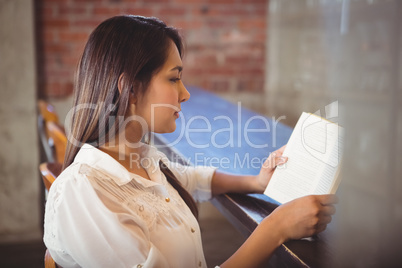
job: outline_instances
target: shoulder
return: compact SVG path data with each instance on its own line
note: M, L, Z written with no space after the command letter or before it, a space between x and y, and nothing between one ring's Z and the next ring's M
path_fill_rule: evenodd
M62 172L57 178L52 185L50 191L55 191L52 189L57 189L64 186L68 184L73 184L81 182L81 179L85 178L88 175L92 172L93 174L94 170L94 169L85 164L79 163L73 163L64 170Z
M75 196L79 196L81 197L87 195L89 191L93 188L90 182L91 179L100 178L100 173L97 169L93 168L86 164L82 163L73 163L62 172L53 183L50 189L47 202L48 203L54 202L56 206L60 199L72 198Z
M46 209L50 208L54 209L60 205L61 201L65 198L66 192L71 191L73 187L77 182L82 181L81 175L80 177L79 170L80 166L76 164L72 164L63 171L56 179L52 184L47 197L46 205Z
M49 225L62 221L61 219L65 219L66 215L72 215L79 218L113 214L114 208L118 207L120 208L125 206L125 199L122 193L124 193L115 182L111 179L109 174L103 172L84 163L74 163L65 169L55 181L50 189L46 203L45 216L45 222Z

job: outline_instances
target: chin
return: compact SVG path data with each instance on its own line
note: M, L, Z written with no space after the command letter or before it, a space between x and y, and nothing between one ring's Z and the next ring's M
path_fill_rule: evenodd
M153 132L162 134L165 133L171 133L175 131L176 129L176 125L174 122L174 125L170 125L163 128L159 130Z
M166 133L171 133L175 131L176 130L176 126L173 127L165 132Z

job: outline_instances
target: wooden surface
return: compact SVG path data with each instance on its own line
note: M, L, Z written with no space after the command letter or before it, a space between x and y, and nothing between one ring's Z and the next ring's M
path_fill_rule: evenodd
M55 180L60 174L62 170L62 164L58 162L45 162L41 164L40 163L39 170L40 170L45 188L49 191L52 184Z
M67 143L67 139L64 128L60 125L54 122L51 121L46 123L46 127L49 138L52 140L54 149L55 151L55 160L60 163L64 163L64 158L66 150Z
M216 165L220 170L240 174L258 174L261 165L258 165L258 160L268 156L270 152L279 148L287 142L290 136L292 129L280 123L276 123L271 119L267 118L264 120L257 114L240 106L228 102L206 91L190 87L188 89L191 95L190 100L182 104L183 115L177 121L177 128L175 133L159 135L155 134L153 143L172 160L192 165ZM276 202L267 196L259 194L229 194L217 196L211 201L218 210L245 236L249 236L256 226L278 206ZM290 241L278 248L271 260L270 267L327 267L333 262L328 241L330 231L327 230L318 236L307 240ZM249 129L270 130L250 132L245 131L247 124ZM195 133L195 129L203 129L202 133ZM231 127L233 131L219 131ZM256 160L254 165L249 164L252 159ZM217 161L223 158L227 160L222 162Z

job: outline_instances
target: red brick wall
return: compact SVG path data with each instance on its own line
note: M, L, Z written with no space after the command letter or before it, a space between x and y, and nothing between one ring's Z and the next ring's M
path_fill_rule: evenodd
M266 28L267 0L206 0L202 1L192 0L144 0L140 1L120 0L36 0L37 40L38 57L39 97L65 97L72 93L74 72L80 55L91 31L102 21L111 16L122 14L134 14L158 17L170 25L180 28L185 40L187 47L185 54L183 79L186 84L199 86L212 91L232 93L241 91L263 92L265 60L265 38Z

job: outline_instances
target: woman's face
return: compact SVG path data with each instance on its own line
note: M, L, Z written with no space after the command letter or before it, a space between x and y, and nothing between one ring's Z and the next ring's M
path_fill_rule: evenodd
M176 45L171 41L167 60L158 73L152 77L148 88L143 96L139 96L135 108L135 114L144 119L148 126L148 131L159 133L168 133L173 132L176 128L176 124L175 120L179 117L179 112L181 109L181 103L189 99L190 95L184 86L181 80L182 70L182 61Z

